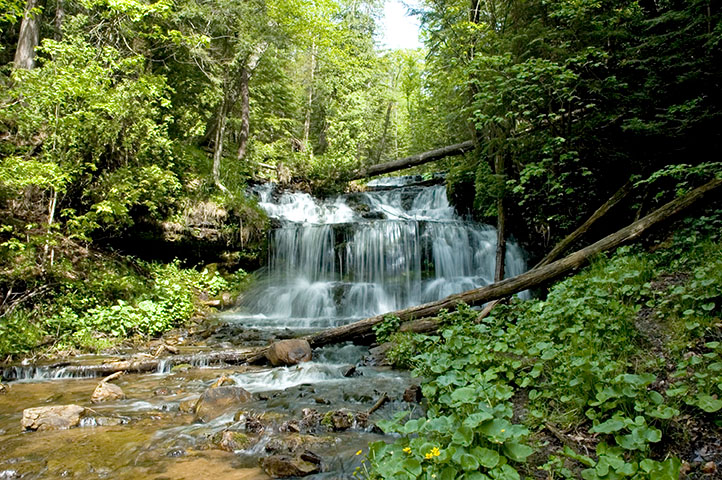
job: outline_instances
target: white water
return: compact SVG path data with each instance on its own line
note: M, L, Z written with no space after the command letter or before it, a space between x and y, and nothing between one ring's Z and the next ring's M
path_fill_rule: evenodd
M382 190L343 196L324 202L304 193L290 192L275 194L272 184L255 187L261 207L281 225L271 233L268 266L255 287L241 298L239 311L225 316L225 320L242 322L246 326L260 328L320 329L440 299L452 294L486 285L493 282L496 244L495 228L461 219L449 203L444 185L420 187L406 184L406 178L379 182ZM526 268L523 252L514 242L508 242L506 257L506 276L510 277L524 272Z

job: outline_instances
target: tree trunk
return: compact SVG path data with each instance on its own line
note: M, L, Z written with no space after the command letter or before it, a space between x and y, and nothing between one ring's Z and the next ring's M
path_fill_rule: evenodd
M239 146L237 155L237 159L240 161L244 159L246 154L250 131L250 98L249 91L250 73L247 67L245 66L241 68L240 77L240 82L241 114L241 127L239 141Z
M505 189L505 154L501 153L497 153L495 157L494 167L498 183L499 181L497 196L497 242L495 266L495 272L494 281L498 282L504 279L505 269L506 239L506 215L504 203Z
M56 9L54 21L55 29L55 40L59 41L63 39L62 30L65 15L64 4L64 0L56 0Z
M355 172L348 180L356 180L392 172L435 161L449 156L460 155L468 152L474 149L476 144L470 140L465 142L460 143L425 152L389 162L373 165Z
M216 186L225 193L229 193L227 189L222 183L220 179L220 169L223 152L225 131L226 127L226 116L228 108L228 100L225 94L221 105L217 120L212 171L213 179Z
M390 101L387 108L383 130L379 143L375 157L375 161L379 162L383 153L385 147L389 124L390 124L391 115L394 103L393 101Z
M309 144L310 130L314 89L314 83L316 63L316 51L315 40L312 44L311 50L310 67L309 78L308 97L307 106L304 123L303 144L304 151L308 150Z
M239 161L244 159L246 154L250 133L250 81L253 73L267 47L267 43L260 43L242 64L239 74L239 91L242 103L241 110L241 128L237 158ZM234 97L232 102L228 109L229 112L235 102L236 98Z
M561 254L579 238L590 229L595 222L604 216L630 193L632 189L632 183L628 181L618 190L601 206L581 225L574 231L557 244L541 261L536 264L534 268L538 268L546 265L557 259Z
M14 68L19 69L25 69L29 70L33 68L35 64L35 49L39 43L40 13L32 11L38 7L38 0L28 0L26 6L20 28L17 47L14 59Z
M653 227L709 196L722 186L722 179L715 179L677 199L670 202L639 220L596 242L569 255L562 259L511 278L469 291L449 296L441 300L369 318L346 325L329 329L307 337L310 344L314 347L351 340L369 334L372 330L373 326L383 321L387 315L395 315L403 322L437 315L442 309L453 310L461 303L473 305L492 301L546 283L583 266L594 256L636 239Z

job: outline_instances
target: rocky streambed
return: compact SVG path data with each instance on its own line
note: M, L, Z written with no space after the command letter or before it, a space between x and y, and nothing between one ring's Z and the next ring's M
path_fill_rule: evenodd
M4 384L0 391L0 479L104 479L194 479L201 478L252 479L301 477L323 479L350 478L361 462L369 442L385 438L374 423L401 410L420 410L411 378L406 373L370 364L368 348L346 344L314 350L312 360L289 366L231 365L220 360L219 350L242 351L237 339L264 334L257 332L225 339L219 328L202 342L189 335L177 336L165 344L147 346L161 355L125 352L118 355L89 355L43 365L22 365L3 369ZM104 379L98 365L124 365L154 361L160 368L140 373L116 373ZM180 364L178 359L194 359Z

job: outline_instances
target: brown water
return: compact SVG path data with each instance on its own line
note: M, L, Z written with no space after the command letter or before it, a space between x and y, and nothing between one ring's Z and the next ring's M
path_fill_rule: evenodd
M187 371L158 374L127 374L114 381L125 393L126 399L92 405L90 398L99 378L40 379L9 382L6 392L0 395L0 479L146 479L163 480L211 478L236 479L270 479L258 466L260 458L269 454L264 448L264 443L289 437L278 429L282 422L292 418L299 419L303 408L313 408L321 412L343 408L358 412L367 411L384 392L392 398L400 398L409 381L406 375L394 371L361 367L362 376L345 379L333 359L322 358L317 362L286 368L193 368ZM235 424L232 412L209 423L194 423L194 417L178 408L182 402L196 398L224 373L254 394L254 400L237 408L270 419L263 434L248 434L257 444L245 450L227 452L219 448L213 435ZM367 429L325 434L324 444L314 452L322 456L325 473L306 478L349 478L362 457L355 456L357 450L365 450L369 442L383 437ZM92 410L80 427L59 431L21 432L21 417L25 407L76 404ZM407 404L393 401L372 416L371 421L390 415Z

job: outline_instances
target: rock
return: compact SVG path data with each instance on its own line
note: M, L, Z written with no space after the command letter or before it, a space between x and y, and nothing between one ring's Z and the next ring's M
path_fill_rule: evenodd
M67 429L78 426L82 418L86 412L85 408L80 406L71 404L71 405L54 406L36 407L23 410L22 427L26 430L39 430L37 431Z
M248 448L253 443L251 438L247 435L241 432L226 430L214 436L214 442L219 449L231 452Z
M422 398L422 393L420 385L412 385L404 391L403 400L408 403L416 403L420 402Z
M114 384L105 382L100 382L97 386L93 393L91 397L91 403L99 403L111 400L125 399L125 395L122 389L118 386Z
M320 459L318 464L307 459L317 459L318 457L308 455L303 458L299 455L294 457L286 455L273 455L261 459L260 464L264 471L270 476L274 478L299 477L321 472Z
M234 380L224 374L216 380L209 388L216 388L222 386L230 385L232 386L236 384L235 380Z
M265 450L272 454L283 454L293 456L304 453L308 453L309 449L313 449L317 450L324 449L336 443L336 438L332 436L319 436L296 433L291 433L272 437L265 446Z
M234 304L234 300L232 295L228 292L223 292L221 295L221 299L223 307L231 306Z
M306 362L312 360L312 353L310 345L305 339L289 339L275 342L269 348L266 357L273 366L288 365L295 365L302 362Z
M0 384L0 394L5 394L7 392L8 388L7 386L1 383Z
M243 411L238 411L234 416L234 422L236 422L233 428L252 433L262 433L266 428L263 421L259 416L249 412Z
M205 391L198 400L195 406L195 420L205 423L225 413L229 410L241 404L248 402L252 397L251 393L240 387L234 386L220 386L222 387L211 388Z
M218 299L214 299L212 300L208 300L203 302L205 306L211 307L214 308L220 308L222 305L222 301Z
M321 423L328 428L337 431L347 430L353 425L354 419L354 415L350 411L343 409L335 411L330 411L325 414Z
M353 365L345 365L340 368L340 371L343 377L350 377L358 375L358 373L355 366Z
M369 354L363 358L363 364L369 366L391 366L390 361L386 357L386 355L393 346L393 342L386 342L370 349L369 350Z
M194 413L196 405L200 397L194 397L180 402L179 406L179 410L183 413Z

